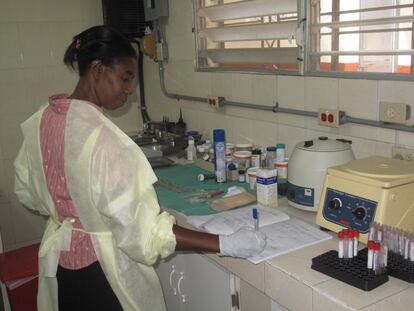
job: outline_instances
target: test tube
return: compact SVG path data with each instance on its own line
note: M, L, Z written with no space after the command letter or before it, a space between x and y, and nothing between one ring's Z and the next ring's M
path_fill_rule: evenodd
M338 258L342 259L343 257L344 259L344 240L345 236L343 230L342 230L339 232L338 233L339 242L338 247Z
M348 258L353 258L354 254L354 234L353 230L349 229L348 232Z
M354 249L353 252L354 257L358 255L358 247L359 231L357 230L355 230L353 231L354 235L353 245Z
M367 263L367 267L368 269L372 269L373 267L373 241L368 241L368 248Z

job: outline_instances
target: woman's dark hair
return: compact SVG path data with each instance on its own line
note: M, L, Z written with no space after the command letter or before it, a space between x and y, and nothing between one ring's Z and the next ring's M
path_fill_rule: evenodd
M77 63L77 68L80 76L83 76L87 71L89 66L92 61L98 59L106 66L111 67L119 63L122 58L130 57L135 58L137 57L136 52L129 42L129 40L116 30L110 27L104 26L94 26L82 32L74 37L72 42L67 48L63 60L68 67L75 69L75 63Z

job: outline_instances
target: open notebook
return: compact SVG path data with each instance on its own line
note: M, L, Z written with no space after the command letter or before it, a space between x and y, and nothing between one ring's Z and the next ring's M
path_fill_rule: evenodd
M252 208L257 207L259 215L259 230L267 235L267 244L265 249L260 255L253 257L247 259L253 263L259 263L270 258L277 256L327 240L331 238L331 236L315 227L297 219L290 219L288 215L276 209L263 207L256 205L252 205L245 207L212 215L202 216L187 216L187 221L200 230L216 234L230 234L236 231L242 227L249 227L254 228L254 224L252 216Z

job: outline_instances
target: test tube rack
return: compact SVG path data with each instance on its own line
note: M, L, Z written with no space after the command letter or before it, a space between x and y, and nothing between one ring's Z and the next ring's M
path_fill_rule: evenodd
M389 280L388 275L384 273L376 275L373 270L367 268L366 260L363 260L359 255L351 259L342 259L338 258L338 251L331 250L313 258L311 268L329 276L365 291L369 291L383 284Z
M388 254L387 271L388 275L405 281L410 283L414 283L414 262L408 259L404 259L401 255L389 251ZM368 249L365 248L359 251L358 256L360 258L366 262Z

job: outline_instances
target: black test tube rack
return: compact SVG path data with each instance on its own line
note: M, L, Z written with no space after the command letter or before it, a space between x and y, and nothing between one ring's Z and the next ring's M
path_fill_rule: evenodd
M414 284L414 263L408 259L404 259L401 255L388 251L387 271L388 275ZM359 251L358 256L359 257L366 262L367 256L367 251L368 253L367 247Z
M311 268L327 275L331 277L363 290L365 291L369 291L383 284L389 280L388 275L384 273L376 275L374 271L367 268L366 257L365 260L361 257L359 255L351 259L342 259L338 258L338 252L333 250L332 250L313 258Z

